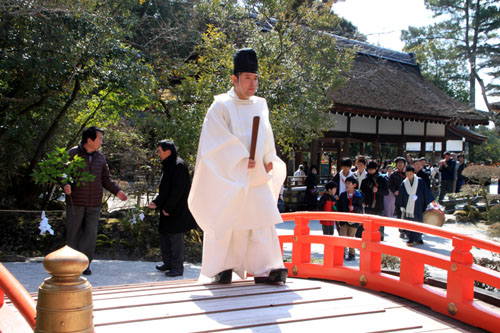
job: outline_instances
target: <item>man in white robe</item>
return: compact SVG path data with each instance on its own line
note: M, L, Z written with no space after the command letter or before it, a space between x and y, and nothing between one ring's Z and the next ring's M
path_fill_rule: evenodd
M286 177L286 165L277 157L273 134L269 120L269 111L265 99L254 96L258 85L258 69L256 53L251 49L244 49L237 52L234 61L233 87L229 92L216 96L205 117L199 144L193 182L188 201L189 207L198 224L204 232L202 267L201 275L220 283L231 283L232 272L245 279L247 272L253 275L256 283L270 283L285 282L288 273L284 267L279 241L274 225L282 222L277 206L280 189ZM249 159L252 125L254 116L260 116L258 137L254 159Z

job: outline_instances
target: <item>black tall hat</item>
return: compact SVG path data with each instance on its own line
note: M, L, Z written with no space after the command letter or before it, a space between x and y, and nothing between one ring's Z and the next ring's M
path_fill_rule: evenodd
M256 51L250 48L245 48L247 49L242 49L237 52L234 57L234 68L233 73L235 74L243 72L254 73L258 74L258 63Z

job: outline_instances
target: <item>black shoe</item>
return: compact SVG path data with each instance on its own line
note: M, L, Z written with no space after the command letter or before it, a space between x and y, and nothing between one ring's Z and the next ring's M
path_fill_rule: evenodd
M165 275L169 277L173 277L182 276L183 274L175 270L170 270L166 272Z
M170 266L169 268L166 264L161 264L163 265L156 265L156 269L160 271L166 271L170 270Z
M221 272L215 275L212 280L213 283L226 284L230 284L232 280L232 270L230 269Z
M268 277L254 277L254 280L256 284L264 283L271 284L281 283L281 282L285 283L288 275L288 271L287 268L281 268L279 269L274 269L270 272Z
M87 267L83 272L82 274L84 275L88 275L87 276L92 274L92 273L89 267Z
M419 245L423 245L424 244L423 240L418 240L420 241L416 241L415 244Z

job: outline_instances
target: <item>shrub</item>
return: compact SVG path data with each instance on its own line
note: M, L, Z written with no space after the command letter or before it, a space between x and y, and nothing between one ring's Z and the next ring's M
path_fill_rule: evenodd
M500 205L496 205L492 207L491 207L489 212L488 213L488 223L491 224L498 222L500 222Z
M498 222L493 224L488 227L488 234L492 237L500 237L500 222Z

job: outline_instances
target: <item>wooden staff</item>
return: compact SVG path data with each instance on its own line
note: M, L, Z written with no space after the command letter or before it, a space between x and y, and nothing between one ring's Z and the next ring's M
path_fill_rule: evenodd
M260 117L259 116L255 116L253 119L252 134L251 138L250 155L250 159L255 159L255 153L258 135L258 130L260 121Z

